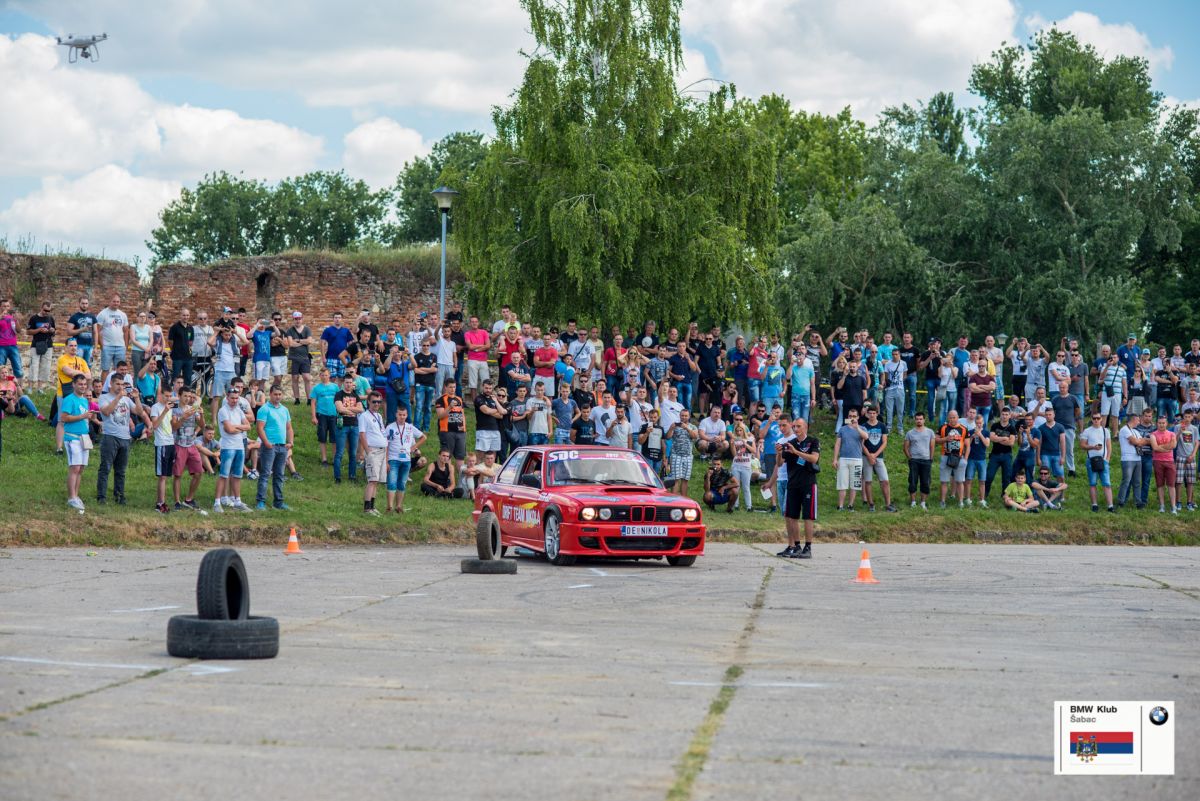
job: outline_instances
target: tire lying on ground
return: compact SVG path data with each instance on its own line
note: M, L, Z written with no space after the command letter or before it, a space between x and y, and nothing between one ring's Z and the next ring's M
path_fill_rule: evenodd
M472 574L517 574L517 565L515 561L506 559L462 559L461 564L461 572Z
M167 648L169 655L177 657L207 659L260 659L275 658L279 649L279 627L276 618L251 616L243 620L211 620L189 615L178 615L170 618L167 635Z
M249 616L250 600L248 580L243 562L237 551L231 548L221 548L206 552L199 569L196 589L198 617L205 620L224 621L232 620L245 621Z

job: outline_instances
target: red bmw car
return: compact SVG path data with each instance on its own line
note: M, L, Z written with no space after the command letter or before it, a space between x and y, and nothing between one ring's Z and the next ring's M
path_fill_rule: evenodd
M694 500L667 491L656 473L639 454L629 450L605 446L541 445L518 448L507 460L495 481L482 485L476 492L474 514L480 558L498 558L510 547L520 546L543 553L554 565L570 565L580 556L620 558L665 558L673 566L691 566L703 552L706 534L700 507Z

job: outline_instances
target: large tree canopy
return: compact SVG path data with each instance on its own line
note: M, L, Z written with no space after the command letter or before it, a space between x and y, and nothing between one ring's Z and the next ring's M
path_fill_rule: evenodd
M653 317L682 322L697 315L723 321L760 321L772 318L767 271L778 225L774 142L755 125L755 106L737 99L732 87L718 89L703 101L684 100L676 91L674 76L680 65L679 0L523 0L537 44L511 106L495 111L496 139L466 185L456 233L478 305L487 308L503 303L550 320L574 316L627 324Z

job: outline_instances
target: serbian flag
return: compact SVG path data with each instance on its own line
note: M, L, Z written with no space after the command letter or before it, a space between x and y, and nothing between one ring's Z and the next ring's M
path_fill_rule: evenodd
M1098 756L1109 755L1133 755L1133 732L1079 732L1071 731L1070 736L1070 754L1092 753Z

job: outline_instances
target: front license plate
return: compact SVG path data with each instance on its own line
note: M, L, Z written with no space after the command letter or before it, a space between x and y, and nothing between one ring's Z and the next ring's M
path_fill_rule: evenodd
M668 526L632 525L623 525L620 529L622 536L663 537L668 536Z

